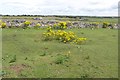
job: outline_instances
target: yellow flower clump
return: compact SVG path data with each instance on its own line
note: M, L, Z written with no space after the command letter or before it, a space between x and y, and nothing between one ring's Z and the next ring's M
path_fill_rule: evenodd
M42 24L38 23L34 26L35 29L39 29L41 25Z
M2 22L2 20L0 20L0 28L5 28L7 26L5 22Z
M2 22L0 26L0 28L5 28L7 26L5 22Z
M0 28L2 28L1 24L2 22L2 20L0 20Z
M103 22L103 28L107 28L108 27L110 23L106 22Z
M25 21L24 23L24 27L28 27L31 23L30 21Z
M86 38L78 38L73 41L77 44L82 44L88 39Z
M55 29L61 29L62 30L67 28L67 22L60 22L53 25L54 30Z
M68 32L61 30L53 31L50 26L49 28L48 26L47 31L48 32L43 33L44 40L60 40L60 41L65 43L69 42L73 42L79 44L80 44L86 41L86 38L78 38L75 34L75 33L70 31Z

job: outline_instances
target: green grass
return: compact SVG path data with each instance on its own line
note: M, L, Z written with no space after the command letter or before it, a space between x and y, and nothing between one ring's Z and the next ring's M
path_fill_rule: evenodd
M107 22L115 24L119 23L118 22L118 18L100 18L90 17L92 18L86 17L82 17L89 20L87 21L80 21L83 22L99 22L100 23ZM73 18L67 18L63 17L65 18L57 17L42 17L43 19L43 21L53 20L60 21L79 21L79 19ZM19 19L23 19L23 18L29 21L35 22L39 22L36 20L34 20L32 19L37 17L34 17L30 16L32 17L28 16L20 16L22 17L17 16L11 17L5 16L3 17L2 18L2 19L6 19L12 21L10 20Z
M118 22L118 18L86 18L89 20L86 22L97 22L101 23L106 22L117 24Z
M32 29L25 29L27 30L19 29L3 29L2 32L2 45L3 71L3 77L30 77L35 78L33 77L44 78L49 78L47 77L54 78L79 78L83 77L96 78L117 78L118 76L118 30L112 29L93 29L95 30L87 29L69 29L69 30L74 32L80 37L87 37L87 41L86 44L82 45L70 44L66 44L61 42L55 41L42 41L42 33L46 31L43 29L38 30ZM66 62L64 59L66 58L60 58L59 56L66 54L70 52L69 60L68 58ZM9 62L16 54L16 59L14 63L9 63ZM62 64L56 64L57 59L58 60L62 61Z

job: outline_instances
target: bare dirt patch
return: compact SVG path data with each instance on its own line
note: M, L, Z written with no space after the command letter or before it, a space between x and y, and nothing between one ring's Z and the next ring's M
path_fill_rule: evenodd
M24 64L20 64L18 65L14 65L10 66L10 68L9 69L14 71L14 73L15 71L17 75L18 74L22 71L28 68L31 68L31 66Z

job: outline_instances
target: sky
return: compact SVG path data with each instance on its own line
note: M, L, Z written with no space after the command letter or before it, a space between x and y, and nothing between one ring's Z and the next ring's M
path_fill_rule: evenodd
M118 4L119 0L0 0L0 14L7 15L7 14L10 15L24 15L22 14L31 15L65 15L82 16L118 16Z

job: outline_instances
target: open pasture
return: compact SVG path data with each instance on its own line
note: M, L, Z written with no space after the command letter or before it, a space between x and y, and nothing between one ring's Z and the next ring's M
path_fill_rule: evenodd
M11 27L3 25L2 29L2 69L1 76L7 78L24 78L22 77L31 78L118 78L118 29L111 25L108 25L102 28L104 22L107 22L113 24L117 24L117 18L90 18L89 17L87 21L82 21L75 18L69 18L47 17L43 17L42 20L34 20L35 17L21 17L15 16L17 17L3 17L2 21L9 22L16 24L20 24L18 23L19 19L25 19L27 22L20 22L26 25L22 27L17 25L18 26ZM69 35L61 37L60 36L60 40L55 40L53 37L53 40L44 41L43 38L43 33L48 32L47 34L53 31L55 36L60 30L59 29L65 33L66 35L70 30L74 34L81 38L85 37L87 39L85 43L83 44L74 44L72 41L76 40L75 39L71 41L72 42L63 42L62 43L61 38L65 40L67 36L70 39ZM72 28L71 25L66 26L65 22L62 23L63 26L60 26L60 25L61 23L56 23L58 21L69 21L70 19L72 24ZM36 25L31 27L31 23L29 25L29 22L37 23L39 23L35 29ZM97 24L99 21L101 27L97 28ZM91 22L96 22L96 23L91 25ZM51 26L47 24L53 24L52 28ZM11 22L13 20L18 20L17 22L15 21ZM54 22L55 21L55 24L58 26L54 26ZM60 33L60 35L65 35L62 33ZM46 35L50 37L52 37L50 35ZM51 28L49 29L49 31L47 27ZM91 27L86 27L86 26L90 26ZM48 22L51 21L53 22ZM80 26L82 25L83 27Z
M71 31L75 32L77 35L87 37L88 40L87 40L86 44L82 45L71 44L63 43L56 41L42 41L42 33L46 31L45 29L35 30L37 29L24 29L26 30L20 29L3 29L2 32L2 39L3 47L2 45L3 54L2 52L3 66L3 76L6 77L36 77L49 78L47 77L66 78L70 77L72 78L81 77L104 78L108 77L109 78L113 78L118 77L118 30L114 29L93 29L95 30L87 29L68 29ZM17 56L15 62L11 63L9 62L15 57L13 56ZM68 53L70 53L70 54L69 58L64 58L64 55ZM59 64L55 63L58 61L64 61ZM64 60L67 59L67 61Z

